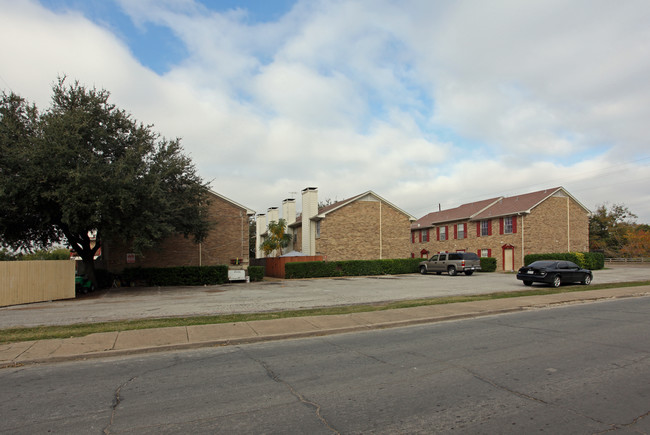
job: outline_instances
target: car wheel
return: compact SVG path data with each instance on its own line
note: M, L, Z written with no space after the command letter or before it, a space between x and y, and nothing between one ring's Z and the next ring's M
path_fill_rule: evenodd
M455 267L453 266L449 266L448 269L448 274L451 276L456 276L457 272Z
M420 266L419 270L420 274L425 275L427 272L426 266Z
M466 276L471 276L473 273L473 271L466 271L464 272Z
M556 275L553 280L552 285L552 286L556 288L560 287L561 283L561 279L560 275Z
M585 275L582 280L582 284L584 285L588 285L590 284L592 280L592 276L589 274L585 274Z
M532 286L533 282L532 281L524 280L523 283L526 286Z

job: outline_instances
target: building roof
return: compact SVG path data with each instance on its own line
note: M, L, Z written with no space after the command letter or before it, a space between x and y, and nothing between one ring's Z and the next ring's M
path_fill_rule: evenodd
M591 212L566 190L562 186L538 191L510 197L498 197L461 205L457 208L430 213L416 221L411 227L412 229L425 228L448 222L467 220L479 220L518 214L526 214L530 213L532 209L550 197L556 195L563 195L571 198L587 212Z
M469 220L504 197L497 197L470 203L464 204L456 208L430 213L419 219L412 225L412 229L422 228L426 228L440 223L463 220Z
M314 220L323 220L328 214L348 205L354 202L362 199L366 197L371 196L386 204L409 217L412 222L416 220L415 217L403 210L381 197L372 191L367 191L360 194L334 203L319 209L317 214L309 219ZM295 222L289 225L291 227L296 227L301 226L302 216L298 216Z
M587 212L591 212L562 187L557 187L524 194L501 198L497 203L473 217L473 220L487 219L495 217L499 217L517 214L529 214L533 208L552 196L560 195L570 197Z

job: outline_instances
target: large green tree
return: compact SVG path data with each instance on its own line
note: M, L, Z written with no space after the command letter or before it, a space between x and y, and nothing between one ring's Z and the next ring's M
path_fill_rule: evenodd
M638 217L633 213L623 204L614 204L610 206L604 205L599 205L594 213L590 216L589 224L590 250L603 252L606 257L616 257L621 255L621 251L627 242L627 235L635 226L634 220Z
M152 127L136 122L129 114L109 102L109 91L86 88L77 82L69 86L63 77L53 85L52 105L43 113L19 95L3 93L0 103L0 236L4 244L16 249L31 250L62 242L67 243L81 256L90 279L95 280L93 257L105 239L118 239L131 244L136 253L151 247L171 234L180 233L202 241L210 228L207 220L208 190L189 157L185 156L179 140L166 140L153 131Z

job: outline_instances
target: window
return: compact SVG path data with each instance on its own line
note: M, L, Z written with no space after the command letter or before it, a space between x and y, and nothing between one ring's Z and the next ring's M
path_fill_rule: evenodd
M504 220L504 234L512 234L513 232L513 225L512 221L513 221L512 217L505 217Z
M429 242L429 230L427 229L423 230L422 231L422 242Z
M320 237L321 233L321 221L317 221L316 224L316 237Z
M464 224L458 224L456 225L457 237L459 239L464 239L466 238L465 231L466 224L462 223Z
M447 236L446 231L447 227L446 226L444 227L440 227L439 230L439 240L442 241L443 241L447 240Z
M481 236L487 236L491 235L491 229L490 220L481 220L480 223L481 232L480 233Z
M480 257L485 258L492 256L491 255L491 250L489 249L482 249L478 251L480 252L479 253Z

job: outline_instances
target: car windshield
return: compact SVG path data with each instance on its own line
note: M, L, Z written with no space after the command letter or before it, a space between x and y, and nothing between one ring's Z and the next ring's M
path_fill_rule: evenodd
M528 265L527 267L534 268L548 268L555 267L555 266L557 262L555 261L546 261L542 260L544 261L536 261Z

